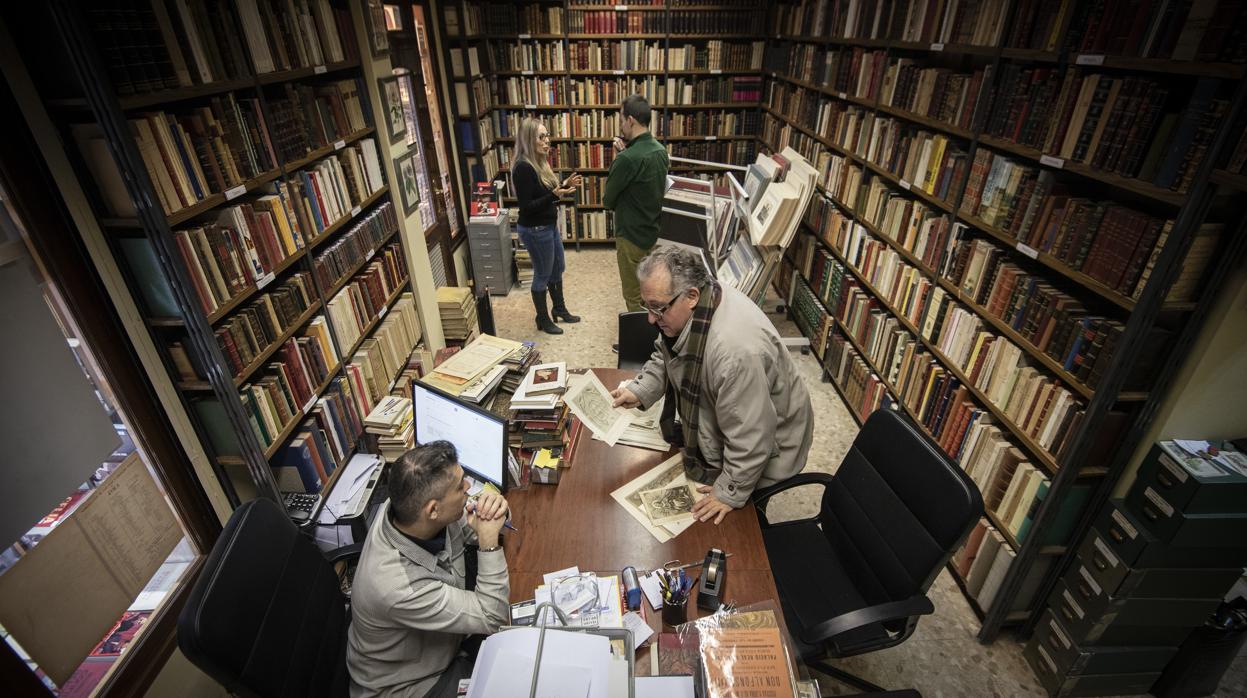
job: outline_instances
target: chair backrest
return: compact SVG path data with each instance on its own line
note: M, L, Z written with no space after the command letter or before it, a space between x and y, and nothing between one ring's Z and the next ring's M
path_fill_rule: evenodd
M648 311L620 312L618 319L618 337L619 351L617 359L617 369L639 370L648 361L654 350L654 343L659 333L658 327L648 321Z
M927 589L983 513L982 497L973 481L906 416L887 408L874 411L864 424L824 494L820 516L824 533L856 587L870 604L908 598Z
M347 696L349 681L345 663L348 612L335 570L312 541L300 533L277 503L263 498L245 503L235 511L219 537L178 620L178 644L187 658L228 690L241 696Z

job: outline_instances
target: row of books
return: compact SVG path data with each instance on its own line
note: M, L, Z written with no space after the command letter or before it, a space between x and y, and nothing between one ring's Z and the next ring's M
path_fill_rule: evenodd
M767 87L766 105L772 110L783 115L792 123L799 123L819 137L847 148L853 144L852 134L858 133L861 120L869 115L869 111L858 105L821 95L813 91L778 81L770 81Z
M669 145L669 152L675 157L729 164L742 167L746 167L754 161L759 151L757 143L751 140L734 140L729 141L695 142L676 142ZM691 167L674 162L671 169L677 171Z
M977 601L981 610L990 608L996 597L1007 573L1016 558L1016 552L1002 534L985 519L981 519L964 544L954 555L950 562L965 585L966 592Z
M575 145L574 157L570 160L572 169L604 169L609 168L615 157L616 151L611 143L579 143Z
M297 272L276 288L263 294L220 324L213 332L219 347L234 376L238 376L287 331L311 305L316 295L309 272ZM200 380L207 372L191 371L188 376L182 363L174 359L183 380ZM180 354L176 349L170 352L175 358Z
M968 130L977 127L974 122L975 110L981 98L983 85L992 83L992 65L968 73L935 67L923 67L912 59L900 58L890 62L885 72L879 98L880 104L902 109Z
M1096 169L1150 182L1160 187L1185 193L1228 110L1228 99L1217 98L1217 80L1200 79L1190 92L1173 90L1163 82L1142 77L1083 72L1071 67L1062 72L1045 68L1025 68L1007 63L986 132L1067 160L1082 162Z
M147 112L129 120L131 131L162 207L166 213L172 213L276 168L277 160L266 127L259 99L236 99L231 95L211 100L211 105L176 114L163 111ZM116 202L112 196L109 208L133 210L132 204ZM102 167L97 161L92 167Z
M836 327L830 330L824 361L831 379L840 387L847 405L864 421L865 416L880 408L888 395L886 386Z
M812 43L785 41L778 39L767 43L763 60L763 72L777 73L790 79L825 86L831 86L838 91L843 91L838 86L848 84L849 80L855 77L848 73L849 68L840 59L840 49Z
M492 43L488 54L490 70L507 72L520 71L565 71L568 66L563 41L536 42L526 41Z
M567 105L568 88L562 78L510 77L493 81L496 87L496 102L504 104L523 105ZM483 104L494 104L495 99L486 95L487 99ZM478 100L478 105L483 103Z
M387 302L407 278L406 266L400 243L394 243L379 251L376 258L326 303L326 312L333 326L335 335L344 346L354 346L360 339L368 325L387 313Z
M268 100L273 147L287 161L302 158L314 150L323 148L365 129L368 125L363 112L358 79L347 79L316 85L284 83L279 94L270 96Z
M467 47L453 47L449 49L449 53L452 77L460 79L482 74L479 47L475 46Z
M667 78L666 83L666 98L675 100L681 104L742 102L758 102L762 95L762 78L758 76L734 76L732 77L693 79L683 78Z
M569 67L573 70L594 71L623 70L663 70L665 50L660 42L640 40L620 40L607 42L579 40L568 42Z
M584 176L582 185L576 194L578 203L582 205L601 205L602 200L602 196L604 192L606 178L601 176Z
M1060 4L1060 11L1072 13L1064 45L1070 52L1148 57L1182 61L1209 61L1242 62L1247 56L1244 40L1247 36L1247 8L1235 0L1216 0L1177 3L1154 0L1135 2L1076 3L1066 0ZM1053 8L1051 3L1039 3L1038 13L1051 13Z
M380 164L373 139L365 139L297 173L291 186L295 211L303 214L303 228L313 231L312 238L342 220L350 217L354 209L383 186Z
M689 70L762 70L765 47L764 41L739 42L727 42L720 40L709 40L702 46L687 44L677 47L669 47L666 52L666 69L674 71Z
M849 189L848 193L857 192L855 197L840 196L831 186L828 191L845 203L853 217L869 224L882 236L888 238L915 257L929 268L936 268L947 244L952 227L947 216L919 200L906 196L888 185L880 178L871 176L856 189ZM833 202L825 199L818 200L820 210L815 212L810 224L815 231L840 231L849 225L849 221ZM845 176L846 184L851 184L855 177ZM853 169L846 166L844 170L853 173Z
M566 111L543 114L541 119L553 139L568 138L613 138L619 133L618 124L618 111L590 110L588 111ZM491 123L499 137L508 137L518 132L518 125L526 115L512 110L499 109L493 111L490 116Z
M272 467L280 491L319 493L335 470L345 464L355 449L363 430L363 416L355 399L355 393L349 379L343 375L332 380L324 392L305 413L306 417L295 430L288 444L278 451L273 460Z
M666 33L668 24L665 13L647 12L608 11L571 11L568 16L567 28L570 33L611 34Z
M664 136L734 136L757 135L761 125L761 116L757 111L749 110L734 111L720 110L706 110L689 112L663 112L657 122L657 132L660 138Z
M348 11L332 8L327 0L300 0L286 3L267 0L236 0L243 32L254 67L259 74L341 62L358 57L353 41L354 31Z
M368 415L382 398L390 393L394 380L398 377L400 370L407 366L409 357L422 339L421 328L412 293L406 292L400 296L375 332L361 343L355 353L346 364L345 373L352 381L361 408L360 412Z
M278 184L271 187L272 193L261 196L250 202L227 207L218 211L216 221L173 232L180 256L189 273L198 300L205 314L210 314L239 294L270 281L275 270L282 262L306 247L306 240L300 230L284 185Z
M949 202L955 194L954 188L964 179L965 172L971 166L968 154L962 143L943 134L917 127L904 120L888 117L866 118L857 152L869 161L897 176L903 183L902 188L918 188L939 199Z
M261 443L267 448L275 442L280 434L292 420L310 408L317 396L316 391L338 367L338 355L323 324L310 325L301 341L292 337L286 342L258 378L240 387L240 395Z
M387 200L372 209L347 230L342 232L334 242L315 256L313 270L320 289L331 289L367 259L371 257L384 240L397 229L397 217L391 201Z
M489 8L482 16L484 31L489 34L514 34L518 33L539 34L559 34L563 32L564 8L557 6L527 5L519 7L504 4Z
M577 213L576 220L577 239L588 240L608 240L614 238L614 218L606 211L589 211Z

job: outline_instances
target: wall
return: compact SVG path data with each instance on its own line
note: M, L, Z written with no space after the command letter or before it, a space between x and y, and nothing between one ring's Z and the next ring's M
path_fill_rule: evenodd
M1247 436L1247 410L1243 407L1247 389L1247 264L1241 258L1229 275L1184 365L1175 378L1172 388L1114 492L1115 497L1123 497L1149 448L1155 441L1176 438L1207 439L1215 440Z

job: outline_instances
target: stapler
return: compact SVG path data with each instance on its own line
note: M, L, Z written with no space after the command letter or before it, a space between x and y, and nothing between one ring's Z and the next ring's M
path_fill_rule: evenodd
M722 603L726 581L727 565L727 555L722 550L715 548L710 548L702 565L703 566L697 604L699 608L709 611L717 611Z

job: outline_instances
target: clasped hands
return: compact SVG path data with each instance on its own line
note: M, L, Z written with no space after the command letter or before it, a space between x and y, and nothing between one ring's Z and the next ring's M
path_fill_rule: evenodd
M555 194L561 197L567 196L571 194L579 187L583 184L583 175L576 173L564 180L561 186L553 190Z

